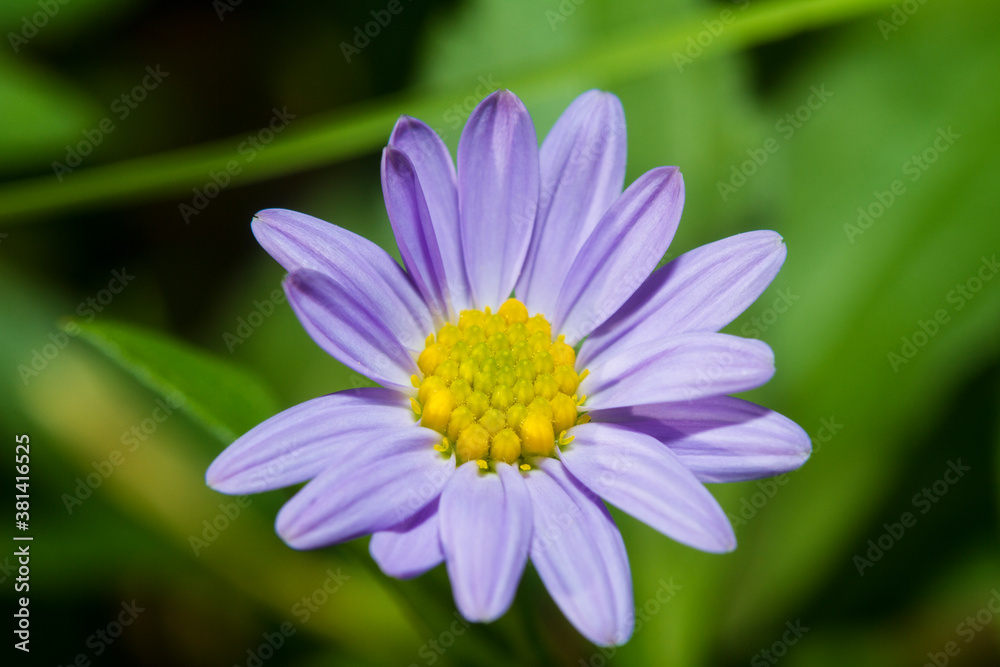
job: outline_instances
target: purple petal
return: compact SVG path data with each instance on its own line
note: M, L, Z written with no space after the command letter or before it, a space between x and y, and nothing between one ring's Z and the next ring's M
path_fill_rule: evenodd
M539 195L539 166L537 140L531 118L523 104L512 92L501 90L488 96L473 111L461 135L458 151L458 181L461 239L466 268L476 307L498 308L511 294L521 270L531 238Z
M307 215L282 209L269 209L258 212L252 224L253 233L262 247L290 273L303 269L311 269L325 274L350 293L366 295L367 301L373 305L373 313L407 348L418 352L423 349L426 336L434 329L430 312L417 289L396 261L378 246L364 238L334 225Z
M465 269L460 236L456 174L450 153L441 138L428 126L419 120L403 115L397 122L389 141L389 145L404 152L414 167L434 228L447 281L446 293L456 311L471 308L471 294Z
M388 530L374 533L369 546L370 553L385 574L401 579L408 579L421 575L443 562L444 556L440 542L439 521L439 499L435 499L411 517Z
M567 472L562 463L545 457L537 462L537 469L530 472L526 481L534 508L534 529L531 548L532 562L550 594L563 613L583 635L593 643L606 646L625 643L631 635L634 622L632 585L628 559L620 533L600 499Z
M684 198L683 178L676 167L661 167L646 172L624 191L602 218L584 244L569 270L557 303L554 330L567 335L567 343L574 345L612 315L646 279L663 256L673 237L680 219Z
M434 312L444 321L454 318L446 296L447 286L441 255L428 208L413 165L404 153L391 146L384 148L382 159L382 186L387 213L406 267L424 298Z
M558 296L569 268L584 242L607 210L621 193L625 177L626 147L625 117L620 101L613 94L592 90L577 97L560 117L545 139L539 151L541 183L540 201L532 241L516 290L519 299L525 302L530 312L554 315Z
M279 534L291 546L297 549L311 549L352 539L368 533L386 530L409 518L437 497L445 483L454 471L454 459L444 457L432 447L441 440L441 434L415 425L406 433L392 432L357 442L354 450L337 464L329 467L299 491L278 513L276 526Z
M290 408L261 423L236 440L212 463L206 474L207 484L218 491L230 494L258 493L299 483L315 477L345 450L354 446L359 439L369 439L373 434L388 431L400 432L413 427L414 417L406 396L395 391L381 388L358 388L316 398Z
M411 354L378 317L375 305L362 293L357 293L340 285L323 273L309 270L299 270L288 275L283 283L291 306L306 330L317 344L345 365L379 383L413 391L409 378L420 371Z
M466 620L488 623L505 613L513 599L527 560L532 531L532 506L525 483L516 468L504 463L496 463L496 474L482 473L474 460L460 466L441 494L440 507L441 537L456 604Z
M595 367L580 385L579 393L587 395L586 408L597 409L666 402L689 401L705 397L745 391L765 384L774 374L774 359L770 347L761 341L716 333L691 333L667 338L624 350Z
M723 552L732 550L736 546L735 536L725 513L711 494L671 451L651 436L618 426L593 422L573 427L573 443L559 455L573 475L602 498L675 540L704 551Z
M661 337L692 332L714 332L723 328L755 301L771 282L784 262L786 248L780 235L771 231L755 231L729 237L687 252L655 272L612 317L591 334L581 349L580 364L599 363L604 358L626 348L644 344Z
M809 458L812 444L806 432L793 421L775 412L741 399L721 395L691 402L657 404L593 411L589 414L595 422L615 423L649 435L667 445L683 464L702 482L736 482L772 476L798 468Z

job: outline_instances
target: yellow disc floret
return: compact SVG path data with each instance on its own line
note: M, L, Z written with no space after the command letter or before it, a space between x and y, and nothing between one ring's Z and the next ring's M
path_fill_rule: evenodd
M550 324L541 313L530 317L526 306L516 299L508 299L497 312L470 310L461 311L458 322L445 324L436 334L429 336L416 362L422 375L412 378L418 393L413 406L421 425L440 432L444 437L438 450L448 452L453 447L459 464L475 459L483 469L492 461L499 461L530 469L530 458L554 455L557 446L568 443L568 439L560 437L566 430L586 419L578 411L580 402L575 394L582 376L575 370L576 354L562 337L552 340Z
M521 426L522 442L522 450L525 455L547 455L553 451L553 444L555 440L554 420L536 412L527 415Z

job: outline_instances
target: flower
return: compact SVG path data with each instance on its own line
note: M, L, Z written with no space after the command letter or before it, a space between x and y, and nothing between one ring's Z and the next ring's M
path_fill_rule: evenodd
M654 272L678 226L685 194L677 167L655 168L642 175L623 192L626 150L624 112L615 95L589 90L568 106L539 149L531 118L516 95L501 89L475 108L460 138L456 170L446 146L425 123L401 116L382 155L382 183L387 211L406 270L375 244L334 225L290 210L264 210L252 222L257 241L290 273L283 284L292 308L313 340L342 363L383 386L344 391L307 401L270 418L234 442L209 468L206 482L220 492L243 495L309 481L278 513L276 531L293 548L311 549L371 534L370 553L387 575L408 579L445 562L458 609L468 620L489 622L507 611L529 557L560 610L584 636L601 646L625 643L632 633L634 613L630 569L622 537L601 498L683 544L714 553L735 549L735 536L725 514L703 483L759 479L799 467L811 453L808 435L786 417L729 395L765 384L774 373L772 350L763 342L717 333L763 293L787 254L781 236L768 230L740 234L690 251Z

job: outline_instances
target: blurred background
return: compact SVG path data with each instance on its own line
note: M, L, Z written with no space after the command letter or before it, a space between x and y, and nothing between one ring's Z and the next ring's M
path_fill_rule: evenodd
M14 664L65 665L665 665L1000 665L1000 461L1000 226L997 219L1000 45L995 34L1000 7L972 0L710 1L510 0L247 1L3 0L0 9L0 422L6 548L0 549L0 596L8 625L16 608L14 535L31 535L30 656L12 650ZM628 182L657 165L679 165L686 179L686 210L667 259L707 242L749 229L775 229L787 239L788 260L769 291L726 331L765 340L776 351L777 375L749 397L795 419L813 437L814 455L802 469L776 479L710 487L734 522L740 548L720 557L681 546L615 510L632 566L638 630L626 647L598 650L568 626L530 567L510 614L488 627L458 623L443 567L409 583L383 577L368 557L366 540L303 554L286 547L273 532L274 515L292 489L236 500L205 488L204 469L233 438L276 411L321 394L366 384L313 345L280 295L281 269L254 241L248 222L263 207L301 210L363 234L398 256L381 199L378 156L401 112L424 119L453 150L473 105L498 86L510 88L527 103L541 138L573 97L596 86L621 98L628 122ZM30 522L27 532L14 528L15 436L30 437Z

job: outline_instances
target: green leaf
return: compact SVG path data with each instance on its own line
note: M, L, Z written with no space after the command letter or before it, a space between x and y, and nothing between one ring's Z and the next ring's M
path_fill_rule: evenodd
M138 379L141 383L162 396L176 401L183 400L182 408L226 444L277 412L279 406L268 389L247 371L157 332L130 325L105 321L88 323L71 320L62 326L70 334L77 329L80 336Z
M63 161L65 153L64 146L82 139L81 131L93 125L99 117L99 110L94 103L57 76L28 64L23 58L19 61L0 56L0 143L4 148L0 153L0 169L8 170L13 167L20 167L33 160L37 162L39 154ZM58 186L58 180L50 173L45 178Z
M81 3L60 0L50 3L37 0L5 0L0 5L0 31L11 47L22 44L19 37L29 41L61 38L82 33L86 30L98 29L101 22L107 23L122 14L146 4L147 0L91 0ZM15 52L21 52L19 47Z
M0 186L0 219L15 222L27 221L32 215L70 208L132 201L181 192L204 181L206 173L223 168L232 158L232 148L239 140L228 139L206 145L80 170L62 184L49 177L29 179ZM478 83L463 79L432 90L413 90L398 96L365 103L347 111L294 121L288 132L252 161L244 164L238 182L243 185L341 161L375 149L384 144L394 121L402 114L433 120L442 117L458 101L464 100ZM684 48L689 38L704 30L703 21L718 19L719 9L711 8L685 18L648 26L642 24L603 40L599 50L589 45L539 65L529 63L496 73L496 79L524 96L544 92L575 78L606 84L631 80L674 67L673 53ZM750 5L713 43L705 57L715 56L855 17L891 5L893 0L814 0L770 2ZM546 25L543 11L536 17Z
M779 371L766 394L784 393L785 401L761 400L797 420L816 439L814 456L755 517L740 535L739 582L734 586L725 635L749 646L756 634L787 620L833 571L849 562L859 527L878 520L880 507L916 441L912 435L929 427L947 404L947 394L980 365L1000 353L996 330L1000 293L994 280L970 300L958 300L952 290L974 278L1000 245L1000 228L989 219L998 167L992 149L998 137L994 119L1000 110L997 88L980 85L1000 64L1000 50L981 20L971 29L972 5L939 7L927 4L886 41L873 21L843 32L817 55L817 65L802 68L775 100L775 118L804 105L813 87L826 86L833 96L783 144L780 151L747 186L748 191L774 178L782 181L788 199L771 224L786 237L789 258L774 286L796 294L796 301L763 336L775 349ZM902 339L912 340L923 324L934 333L896 366L889 354L902 355ZM859 206L876 213L858 235L848 234L848 225L858 226ZM958 109L947 101L964 90L977 91ZM774 301L771 294L747 314L759 315ZM841 426L831 441L821 420ZM930 54L926 44L943 42L949 48ZM743 205L749 192L740 191L731 201ZM914 156L926 155L925 170L915 166ZM954 142L945 139L950 127L961 136ZM945 324L926 325L940 313ZM754 494L754 485L746 485L744 499ZM909 67L920 76L900 77ZM897 181L903 189L885 195Z

